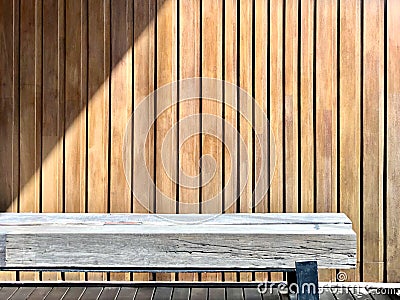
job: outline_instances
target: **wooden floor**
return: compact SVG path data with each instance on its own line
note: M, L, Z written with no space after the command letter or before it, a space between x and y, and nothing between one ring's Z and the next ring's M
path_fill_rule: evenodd
M200 299L209 300L213 299L218 300L246 300L253 299L262 300L267 299L271 300L275 299L280 300L290 299L288 294L284 291L280 292L275 288L271 293L260 294L256 288L250 287L213 287L209 288L205 287L138 287L118 286L114 285L112 286L42 286L38 287L30 286L5 286L0 289L0 299L23 300L56 300L95 299L108 300L112 299L125 300L139 300L143 299L154 300L165 300L170 299L174 300L183 299L191 300ZM349 290L339 292L332 289L326 289L320 296L320 300L333 300L358 299L381 300L385 299L389 300L400 299L399 295L394 295L395 290L385 289L386 294L393 293L390 295L382 295L382 291L375 289L363 289L356 291Z

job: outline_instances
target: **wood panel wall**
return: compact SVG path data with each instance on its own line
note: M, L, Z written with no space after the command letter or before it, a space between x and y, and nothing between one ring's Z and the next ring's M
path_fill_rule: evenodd
M400 282L400 235L398 230L400 209L400 1L394 0L153 0L28 0L0 0L0 210L6 212L146 212L132 194L126 181L121 157L125 128L135 107L156 88L179 79L203 76L222 79L238 85L249 93L268 115L275 140L275 170L267 197L256 207L252 208L252 184L247 184L237 205L227 207L226 213L245 212L344 212L350 217L358 237L358 269L346 273L350 281ZM233 169L240 171L239 161L230 164L229 152L212 135L194 136L185 143L179 153L171 153L169 163L192 175L199 173L201 155L211 154L217 166L212 182L200 189L189 189L172 182L166 177L161 160L161 144L171 125L193 113L211 113L219 116L239 130L248 150L245 154L252 163L248 173L238 172L237 181L255 177L258 167L251 125L232 108L202 98L193 101L180 103L163 113L152 127L145 151L150 175L164 192L180 202L198 203L192 211L155 201L156 212L204 212L201 203L221 190ZM11 272L1 274L1 279L94 279L150 279L149 274L67 274ZM250 280L255 274L210 274L160 275L159 279L210 280ZM133 138L155 114L157 107L148 107L148 114L134 120ZM218 206L206 209L218 211L228 200L237 197L236 184L232 190L225 190ZM322 271L321 280L335 280L337 271ZM257 279L282 279L282 274L256 274ZM179 132L171 137L173 143L179 140Z

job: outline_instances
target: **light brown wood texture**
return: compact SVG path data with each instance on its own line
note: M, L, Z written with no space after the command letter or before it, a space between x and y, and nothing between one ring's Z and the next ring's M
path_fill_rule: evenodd
M359 237L360 235L360 179L360 167L361 121L360 117L361 109L361 92L360 88L361 80L361 66L359 57L361 53L361 1L345 1L341 3L340 12L340 61L339 66L340 70L346 70L340 78L339 84L340 110L340 134L339 138L340 144L339 154L340 158L340 174L339 178L340 192L339 198L341 211L345 212L353 221L353 228ZM345 272L350 280L359 281L359 272ZM358 264L360 260L360 249L361 237L358 240Z
M297 67L298 63L298 6L299 4L297 0L292 0L285 3L285 13L284 17L285 31L284 49L285 53L284 76L284 141L285 146L284 159L284 172L285 182L284 186L285 200L285 212L298 212L298 150L298 109L298 73L299 71Z
M379 133L384 131L384 50L384 10L384 1L373 1L363 2L364 8L363 39L364 43L363 54L363 84L362 88L363 110L363 136L363 204L364 209L363 214L363 236L359 238L363 240L363 280L368 281L383 281L383 259L384 251L383 244L384 240L383 223L383 198L385 197L383 189L383 176L384 136Z
M155 299L153 300L168 299L177 300L182 299L193 300L206 299L217 300L221 299L234 300L252 299L257 300L267 299L268 300L290 299L293 297L285 290L279 289L276 287L267 290L264 294L260 294L259 290L253 286L248 286L234 285L226 286L222 285L217 287L205 283L203 287L180 287L172 284L168 287L161 287L154 283L147 286L129 287L120 284L104 283L99 286L93 286L86 283L79 286L68 284L64 287L61 284L53 283L47 287L36 286L32 287L17 285L14 287L5 287L0 290L0 295L4 298L13 296L9 299L24 298L28 300L35 300L44 298L48 300L69 299L98 299L102 300L111 299L116 299L120 300L127 299ZM369 289L363 288L358 289L350 288L333 288L325 287L321 293L321 299L333 300L338 299L348 300L353 299L368 299L389 300L394 298L389 295L383 295L379 293L380 288Z
M269 31L268 14L268 3L264 1L255 1L255 7L256 13L254 17L255 26L254 31L255 40L254 43L259 46L253 52L255 65L254 68L254 96L255 102L263 111L265 115L267 115L269 106L268 96L268 85L269 79L268 64L269 42L268 35ZM264 147L264 150L270 149L268 144L261 145L255 144L255 179L268 184L270 180L269 173L266 178L259 178L260 174L260 170L264 165L268 165L269 163L262 155L262 150L258 147ZM259 203L255 203L254 212L268 212L268 192ZM270 130L267 126L266 128L262 128L263 134L265 130ZM256 123L257 116L256 115L253 123Z
M336 180L337 169L337 85L337 1L329 2L326 1L316 2L316 51L315 55L316 63L316 77L319 81L315 83L315 90L316 103L315 107L316 121L316 143L315 147L316 155L316 206L317 212L333 212L337 210L337 178ZM326 272L322 271L320 275L321 280L327 281L336 279L334 272Z
M301 20L300 21L299 43L300 53L300 82L299 100L300 118L299 122L300 138L300 149L298 149L300 156L300 188L299 195L301 202L301 212L314 212L314 170L315 166L314 161L314 114L315 110L313 101L314 93L313 89L314 85L313 69L315 40L314 39L314 12L315 6L313 0L300 1Z
M130 1L0 0L0 21L0 209L9 212L133 212L186 213L222 210L226 213L299 211L304 212L341 211L349 216L357 234L358 268L346 272L348 280L399 281L398 189L399 184L399 87L398 64L400 60L398 31L400 15L396 0L347 1L243 0L208 1L164 0ZM260 168L260 146L255 143L251 129L257 118L248 123L238 113L238 108L199 98L181 103L163 113L150 129L144 149L135 143L153 121L157 108L150 103L142 116L134 116L131 129L132 156L122 157L123 137L132 112L154 89L177 80L200 75L222 79L241 86L254 97L254 104L240 103L246 112L256 104L264 109L271 123L275 156L270 158L275 167L271 174L271 188L258 206L253 207L252 191ZM200 174L199 157L209 154L217 160L217 172L208 185L193 190L171 181L164 171L161 149L165 135L173 124L195 112L209 112L225 119L220 128L230 125L239 130L250 150L245 153L251 164L245 175L243 158L231 162L231 155L236 153L237 139L232 154L216 139L208 135L198 135L187 140L178 154L177 147L168 148L165 163L176 172L179 166L189 175ZM156 198L152 184L132 179L143 174L137 163L144 155L150 176L159 188L174 200L166 203ZM131 184L145 184L148 204L131 193ZM20 279L56 279L61 275L53 273L31 274L21 273ZM223 193L216 203L208 207L203 200L218 191ZM181 128L170 136L171 145L177 145L184 132ZM251 180L237 202L238 186L246 177ZM64 274L67 280L85 279L84 274ZM237 104L237 95L228 94L223 101ZM217 278L236 281L236 274L226 273ZM150 280L149 274L133 274L135 280ZM0 279L14 279L16 275L12 272L0 274ZM336 280L334 272L322 274L321 279ZM113 275L109 279L131 279L129 274ZM192 210L186 211L185 201L195 203ZM229 189L222 190L232 176L234 183ZM126 158L130 167L124 170L122 161ZM268 279L283 279L280 274ZM169 96L178 96L177 88Z
M0 4L0 25L0 34L3 38L0 42L0 73L0 141L0 167L2 171L2 176L0 176L0 210L3 212L17 212L18 208L19 182L19 96L19 81L18 77L19 63L18 57L19 49L19 6L17 1L1 1ZM0 272L0 280L15 280L15 272Z
M385 194L387 201L386 207L387 217L386 226L387 230L386 247L387 254L386 267L387 282L399 282L400 274L400 263L399 259L400 253L400 244L399 246L400 235L397 229L398 224L400 192L400 186L399 182L400 178L399 170L400 166L400 158L399 154L400 120L399 114L400 108L400 77L398 72L400 65L400 37L398 33L398 29L400 25L399 10L400 12L400 2L391 0L387 4L387 39L385 42L387 45L386 77L387 75L387 112L386 116L387 120L387 140L385 141L387 146L387 187Z
M87 17L87 3L84 1L77 2L77 1L72 2L66 1L66 45L71 45L71 47L66 46L65 53L66 60L65 65L65 152L65 212L84 212L86 204L86 177L85 173L87 157L86 156L86 130L87 126L86 122L87 106L87 50Z

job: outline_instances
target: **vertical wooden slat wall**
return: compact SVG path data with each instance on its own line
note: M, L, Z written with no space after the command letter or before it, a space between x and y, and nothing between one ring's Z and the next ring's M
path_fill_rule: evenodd
M340 39L338 69L347 71L341 73L338 83L338 94L340 109L340 116L338 121L340 129L339 138L340 151L339 156L339 185L340 189L339 196L339 200L340 211L346 213L353 222L353 228L358 236L360 236L360 178L361 174L360 169L360 152L361 120L360 116L361 112L361 62L360 58L361 52L361 1L345 1L340 4L340 24L339 32L340 36L346 36L346 39ZM345 271L352 280L359 280L359 272ZM361 239L358 239L357 248L358 262L360 259L360 249Z
M146 208L131 192L124 173L122 152L125 130L135 108L155 89L176 80L201 76L222 79L238 85L255 98L255 103L241 103L239 98L233 102L251 111L256 103L268 116L274 138L275 166L269 191L257 206L253 207L252 191L260 167L260 145L255 144L252 129L256 119L245 120L234 108L201 98L179 103L165 111L151 127L145 149L138 149L135 140L152 121L157 112L157 104L147 107L146 115L134 116L130 140L134 149L128 163L136 173L135 162L145 153L146 165L158 188L178 203L159 201L151 185L147 188L152 198L146 205L159 213L191 213L219 212L224 208L226 213L249 212L344 212L350 217L358 237L358 269L346 272L348 281L400 282L400 238L398 229L400 210L400 74L400 9L398 0L149 0L144 1L122 0L34 0L30 1L0 0L0 207L3 212L147 212ZM231 162L231 154L218 139L209 135L189 137L178 153L170 153L168 162L162 161L161 151L162 143L171 126L181 119L196 113L212 114L222 118L213 125L221 131L225 122L238 129L247 147L247 153L240 153L238 161ZM1 272L0 280L84 280L147 280L153 278L147 274L59 273ZM216 165L214 178L202 188L191 189L172 182L165 172L163 162L172 169L180 167L190 176L198 175L205 162L199 159L204 155L213 155ZM282 274L215 274L177 274L157 275L158 280L220 280L283 279ZM184 134L182 128L169 136L171 145L177 145ZM233 203L240 181L249 180L237 203ZM336 271L322 271L321 280L336 280ZM222 190L232 173L236 180L231 189ZM251 167L246 174L240 157L247 157ZM171 98L179 96L179 86L168 91ZM222 192L221 196L210 205L206 200ZM205 125L199 120L198 130Z

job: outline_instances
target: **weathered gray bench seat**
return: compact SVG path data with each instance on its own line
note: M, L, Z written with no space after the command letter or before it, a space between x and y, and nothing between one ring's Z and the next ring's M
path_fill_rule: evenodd
M319 268L338 268L343 269L354 268L356 263L356 236L352 228L351 221L343 214L271 214L171 215L137 214L11 214L0 214L0 269L5 270L114 271L148 271L153 272L174 271L178 272L209 271L256 271L279 270L292 272L300 267L302 261L315 261Z

